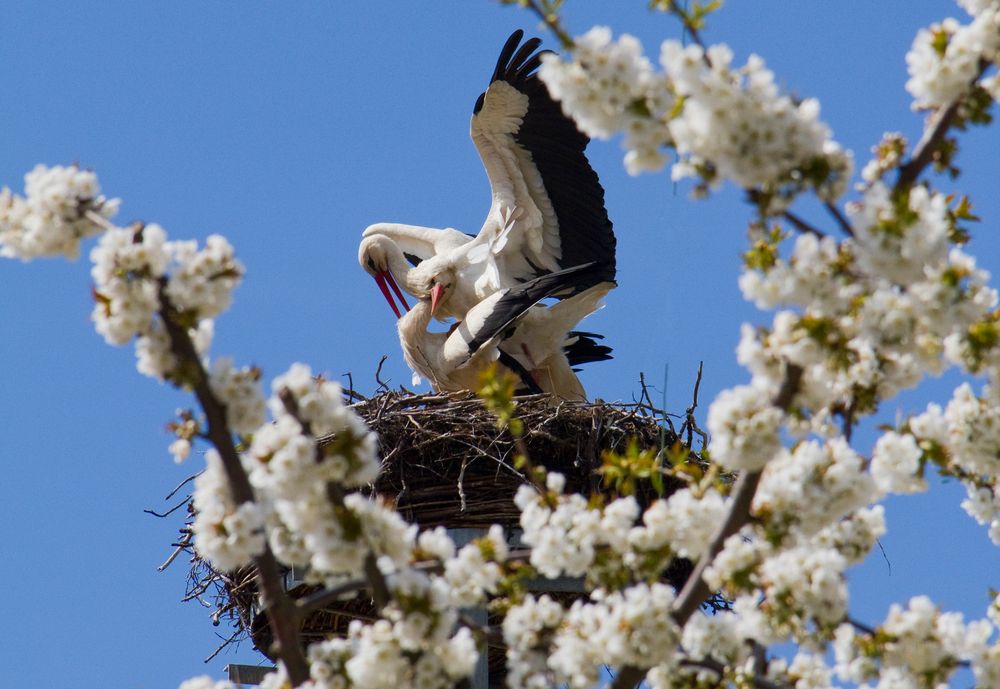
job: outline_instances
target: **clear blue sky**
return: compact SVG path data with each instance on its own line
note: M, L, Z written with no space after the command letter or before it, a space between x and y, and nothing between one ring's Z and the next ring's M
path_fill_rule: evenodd
M414 2L33 2L7 3L0 29L0 183L21 190L21 175L36 164L80 163L97 170L107 194L124 199L120 221L159 222L176 239L225 233L248 268L232 309L218 323L213 353L262 366L268 379L299 359L336 377L350 370L359 389L370 393L378 358L388 353L385 377L409 385L390 313L372 280L356 264L359 232L372 221L391 220L477 231L488 207L488 184L467 132L470 113L506 35L519 26L554 43L525 12L486 0ZM3 430L0 517L5 528L0 569L3 686L38 689L67 686L172 689L184 678L255 658L249 647L202 665L218 643L206 609L180 602L187 564L180 560L163 575L154 570L169 552L181 519L158 520L143 514L198 465L174 466L163 426L187 398L136 373L131 348L109 349L90 326L89 264L81 262L0 263L0 417ZM592 396L627 400L636 395L641 370L660 388L668 364L667 407L681 412L687 404L699 360L704 360L703 409L719 390L746 380L733 355L741 321L769 322L741 300L736 283L748 209L731 188L709 202L694 202L665 175L628 178L616 142L594 142L589 152L607 191L607 203L619 240L619 287L586 328L606 333L617 358L588 368L583 380ZM861 163L885 129L918 138L922 117L910 112L903 57L917 28L962 9L944 0L853 3L733 0L711 21L706 40L731 44L740 62L753 50L764 56L780 83L798 95L820 97L825 120ZM928 495L891 501L884 553L853 572L852 613L861 620L879 621L892 601L925 591L948 607L981 617L1000 559L983 531L959 509L960 487L939 484ZM997 129L975 129L962 137L963 188L983 217L971 249L994 274L1000 274L1000 196L995 192L1000 138ZM639 36L655 59L661 39L679 35L675 21L645 12L645 0L569 0L568 27L577 34L600 22ZM948 377L885 407L880 420L922 408L932 394L945 401L956 380ZM872 435L861 433L859 447L867 453Z

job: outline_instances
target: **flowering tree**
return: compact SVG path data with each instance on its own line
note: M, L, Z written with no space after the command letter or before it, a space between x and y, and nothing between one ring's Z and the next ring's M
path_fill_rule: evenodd
M958 0L970 17L920 30L907 57L914 108L928 113L924 136L914 145L890 132L874 148L849 199L853 157L833 140L815 102L783 95L759 56L738 67L726 45L704 46L699 31L718 3L653 1L682 22L692 43L663 42L657 69L634 38L598 27L574 39L561 26L557 1L521 0L559 36L565 54L546 58L540 76L585 133L602 139L622 132L626 167L635 174L660 170L673 155L672 178L693 180L695 194L706 197L727 181L743 189L753 209L740 285L747 299L774 316L769 327L744 326L738 354L752 381L719 394L708 414L711 459L737 476L735 482L663 468L688 486L641 511L631 496L595 503L565 491L562 476L540 472L538 485L522 487L516 498L528 553L511 553L499 528L459 549L441 528L420 532L387 505L358 493L379 471L374 436L344 402L340 388L299 363L274 379L266 401L256 369L208 355L215 318L226 309L244 271L227 240L215 235L204 242L170 241L158 225L115 226L116 201L101 196L95 174L77 167L38 167L26 176L24 194L0 193L0 255L22 259L79 255L82 241L93 235L94 326L110 345L135 344L139 372L193 392L202 411L178 417L171 452L182 461L196 442L210 445L194 494L196 548L220 570L253 564L282 664L265 686L451 687L471 677L483 638L503 637L511 687L592 686L603 664L615 668L615 689L646 679L656 689L726 686L813 689L856 684L883 689L945 686L958 667L971 667L978 688L1000 687L1000 600L989 606L985 619L968 622L921 596L893 606L881 623L851 619L844 570L865 558L885 529L881 499L926 490L926 474L934 470L966 485L965 509L1000 546L1000 319L997 292L965 251L970 201L936 192L931 172L956 170L959 128L988 122L991 103L1000 97L1000 1ZM280 584L279 566L302 565L325 590L320 597L366 588L378 606L378 620L353 624L348 635L300 649L296 630L304 605L288 599ZM980 392L964 382L944 404L932 404L886 429L871 449L855 446L853 428L894 396L951 367L987 380ZM588 597L569 606L513 586L524 558L544 577L585 576ZM507 610L500 630L476 626L459 611L501 598ZM830 233L792 211L795 201L812 196L828 212ZM675 556L697 562L680 592L660 581ZM733 600L732 612L703 616L698 607L716 590ZM502 420L514 423L508 399L494 388L493 401ZM198 677L186 689L227 685ZM780 655L768 650L781 643L796 650Z

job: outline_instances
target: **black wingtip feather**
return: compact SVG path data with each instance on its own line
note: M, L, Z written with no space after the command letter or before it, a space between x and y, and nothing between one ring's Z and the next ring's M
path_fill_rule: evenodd
M490 83L499 79L506 71L508 65L513 54L524 35L523 30L517 29L509 36L502 49L498 58Z
M504 80L514 84L519 80L524 63L529 60L532 53L538 48L542 40L536 37L527 40L510 60L509 64L504 74Z

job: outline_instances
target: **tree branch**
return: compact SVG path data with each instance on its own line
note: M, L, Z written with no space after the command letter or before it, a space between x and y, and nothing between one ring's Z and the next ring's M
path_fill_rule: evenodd
M561 46L564 50L572 50L574 46L573 39L562 26L557 13L542 6L538 0L519 0L519 4L525 7L534 13L549 29L556 37L559 41Z
M902 190L913 185L927 165L931 163L947 132L954 122L962 101L960 97L943 110L939 110L931 119L922 136L910 160L899 168L899 172L895 185L895 190ZM971 83L975 85L992 62L981 58L978 67L977 72Z
M704 572L722 549L726 540L749 522L751 505L762 475L762 470L754 471L744 471L739 477L733 490L728 513L686 583L674 604L672 614L676 623L682 628L712 591L704 578ZM795 364L786 364L785 377L771 404L787 412L799 387L804 370ZM611 684L611 689L630 689L645 677L647 670L626 665Z
M366 578L369 583L373 598L379 610L385 607L392 599L386 579L377 565L376 557L372 549L371 544L366 542L368 549L363 565ZM286 389L279 391L279 397L287 412L297 420L305 433L313 435L310 424L301 417L297 401L293 395ZM345 492L342 486L334 482L327 482L326 487L326 495L337 511L343 512L349 509L345 503ZM323 462L325 456L321 447L316 440L315 445L315 457L317 463Z
M837 206L831 202L825 202L824 206L837 223L841 230L848 236L853 237L854 235L853 230L849 222Z
M185 369L191 372L194 393L202 408L208 424L207 437L219 453L234 501L238 504L254 501L254 493L248 477L242 466L226 420L225 407L212 390L200 357L186 329L176 322L177 313L166 294L167 278L161 278L159 283L160 315L170 341L171 351ZM253 558L256 571L256 584L276 642L276 653L285 665L293 686L297 686L309 680L308 665L299 642L298 618L294 606L285 592L277 560L266 543L264 551Z
M827 235L796 215L789 211L784 211L782 215L795 229L804 234L811 234L820 239L824 238Z

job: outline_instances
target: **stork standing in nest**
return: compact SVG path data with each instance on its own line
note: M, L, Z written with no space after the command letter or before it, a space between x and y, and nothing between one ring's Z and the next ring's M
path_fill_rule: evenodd
M609 348L597 345L590 334L570 331L580 320L600 308L600 300L615 285L611 281L594 284L595 264L588 264L540 276L521 285L497 292L478 303L466 313L466 317L446 332L428 332L428 324L437 310L446 306L456 290L454 279L439 275L432 276L429 300L422 300L398 321L399 336L405 359L415 373L428 379L436 391L475 390L483 369L495 360L520 377L523 392L550 394L560 399L586 402L585 392L573 369L573 364L609 358ZM563 299L550 307L538 303L549 296Z
M514 31L502 49L487 90L476 101L470 126L471 136L484 164L492 190L492 203L481 230L475 237L451 228L439 229L392 223L377 223L365 229L359 252L360 265L373 276L397 317L403 313L393 300L393 292L404 310L409 308L399 287L419 299L429 299L434 277L450 272L455 278L449 299L434 312L434 317L464 319L469 311L486 298L551 272L586 264L597 266L591 273L592 285L614 281L616 240L604 204L604 190L583 152L589 140L551 98L536 72L546 51L536 52L541 40L533 37L521 45L523 31Z

